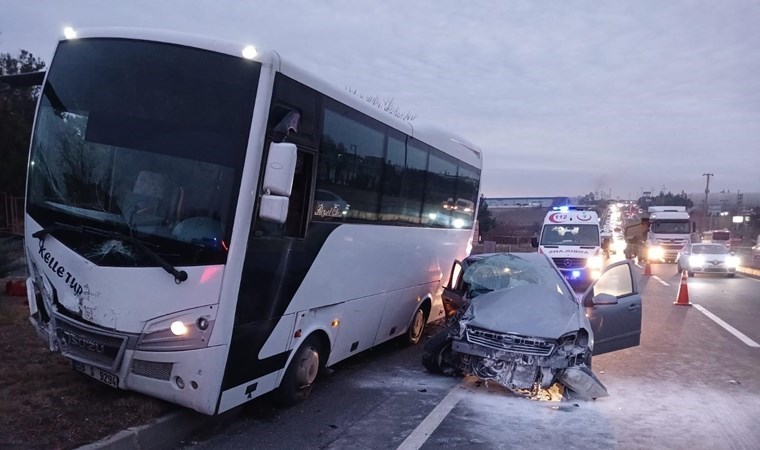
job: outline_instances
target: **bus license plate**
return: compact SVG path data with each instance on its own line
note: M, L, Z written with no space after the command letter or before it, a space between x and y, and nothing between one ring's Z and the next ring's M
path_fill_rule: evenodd
M77 361L73 361L73 366L75 370L91 377L103 383L115 388L119 388L119 379L117 375L105 371L99 368L86 364Z

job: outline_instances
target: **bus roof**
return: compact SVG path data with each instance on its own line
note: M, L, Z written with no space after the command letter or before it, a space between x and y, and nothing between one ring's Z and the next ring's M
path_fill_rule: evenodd
M418 121L414 123L402 120L370 104L359 97L329 83L305 70L271 50L263 50L256 48L256 55L252 59L266 66L271 66L277 71L332 98L414 138L426 143L479 169L482 167L482 158L481 149L470 141L447 130ZM109 27L107 28L90 28L78 30L76 39L89 38L112 38L135 39L175 44L213 51L240 57L243 50L248 44L188 33L153 29L120 27ZM62 41L67 39L61 36Z

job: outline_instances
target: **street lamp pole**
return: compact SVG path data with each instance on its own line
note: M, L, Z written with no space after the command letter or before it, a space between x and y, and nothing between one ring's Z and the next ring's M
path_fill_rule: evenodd
M710 178L715 175L711 173L702 173L706 178L705 199L704 204L705 210L704 215L703 226L703 232L708 230L704 229L707 225L707 217L709 213L708 196L709 198L709 188Z

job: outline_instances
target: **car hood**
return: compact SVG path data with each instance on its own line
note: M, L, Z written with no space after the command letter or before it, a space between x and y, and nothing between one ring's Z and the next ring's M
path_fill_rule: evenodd
M558 289L535 285L527 285L504 290L495 291L477 296L472 300L468 313L464 316L469 318L467 325L503 333L512 333L526 336L556 339L566 333L578 330L580 326L579 305L565 295L559 293Z

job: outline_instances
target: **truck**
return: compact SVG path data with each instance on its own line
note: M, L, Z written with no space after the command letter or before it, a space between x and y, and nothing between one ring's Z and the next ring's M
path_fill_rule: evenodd
M684 206L650 206L647 212L634 219L629 220L625 227L624 234L627 246L626 253L627 258L636 258L639 262L662 263L675 263L678 254L683 248L691 243L691 235L696 229L695 223L690 220L689 214Z
M605 261L605 254L602 247L598 214L594 211L583 209L574 209L563 207L562 209L552 210L546 214L539 237L534 237L531 242L533 247L537 247L539 252L550 257L562 274L576 291L583 291L600 275Z

